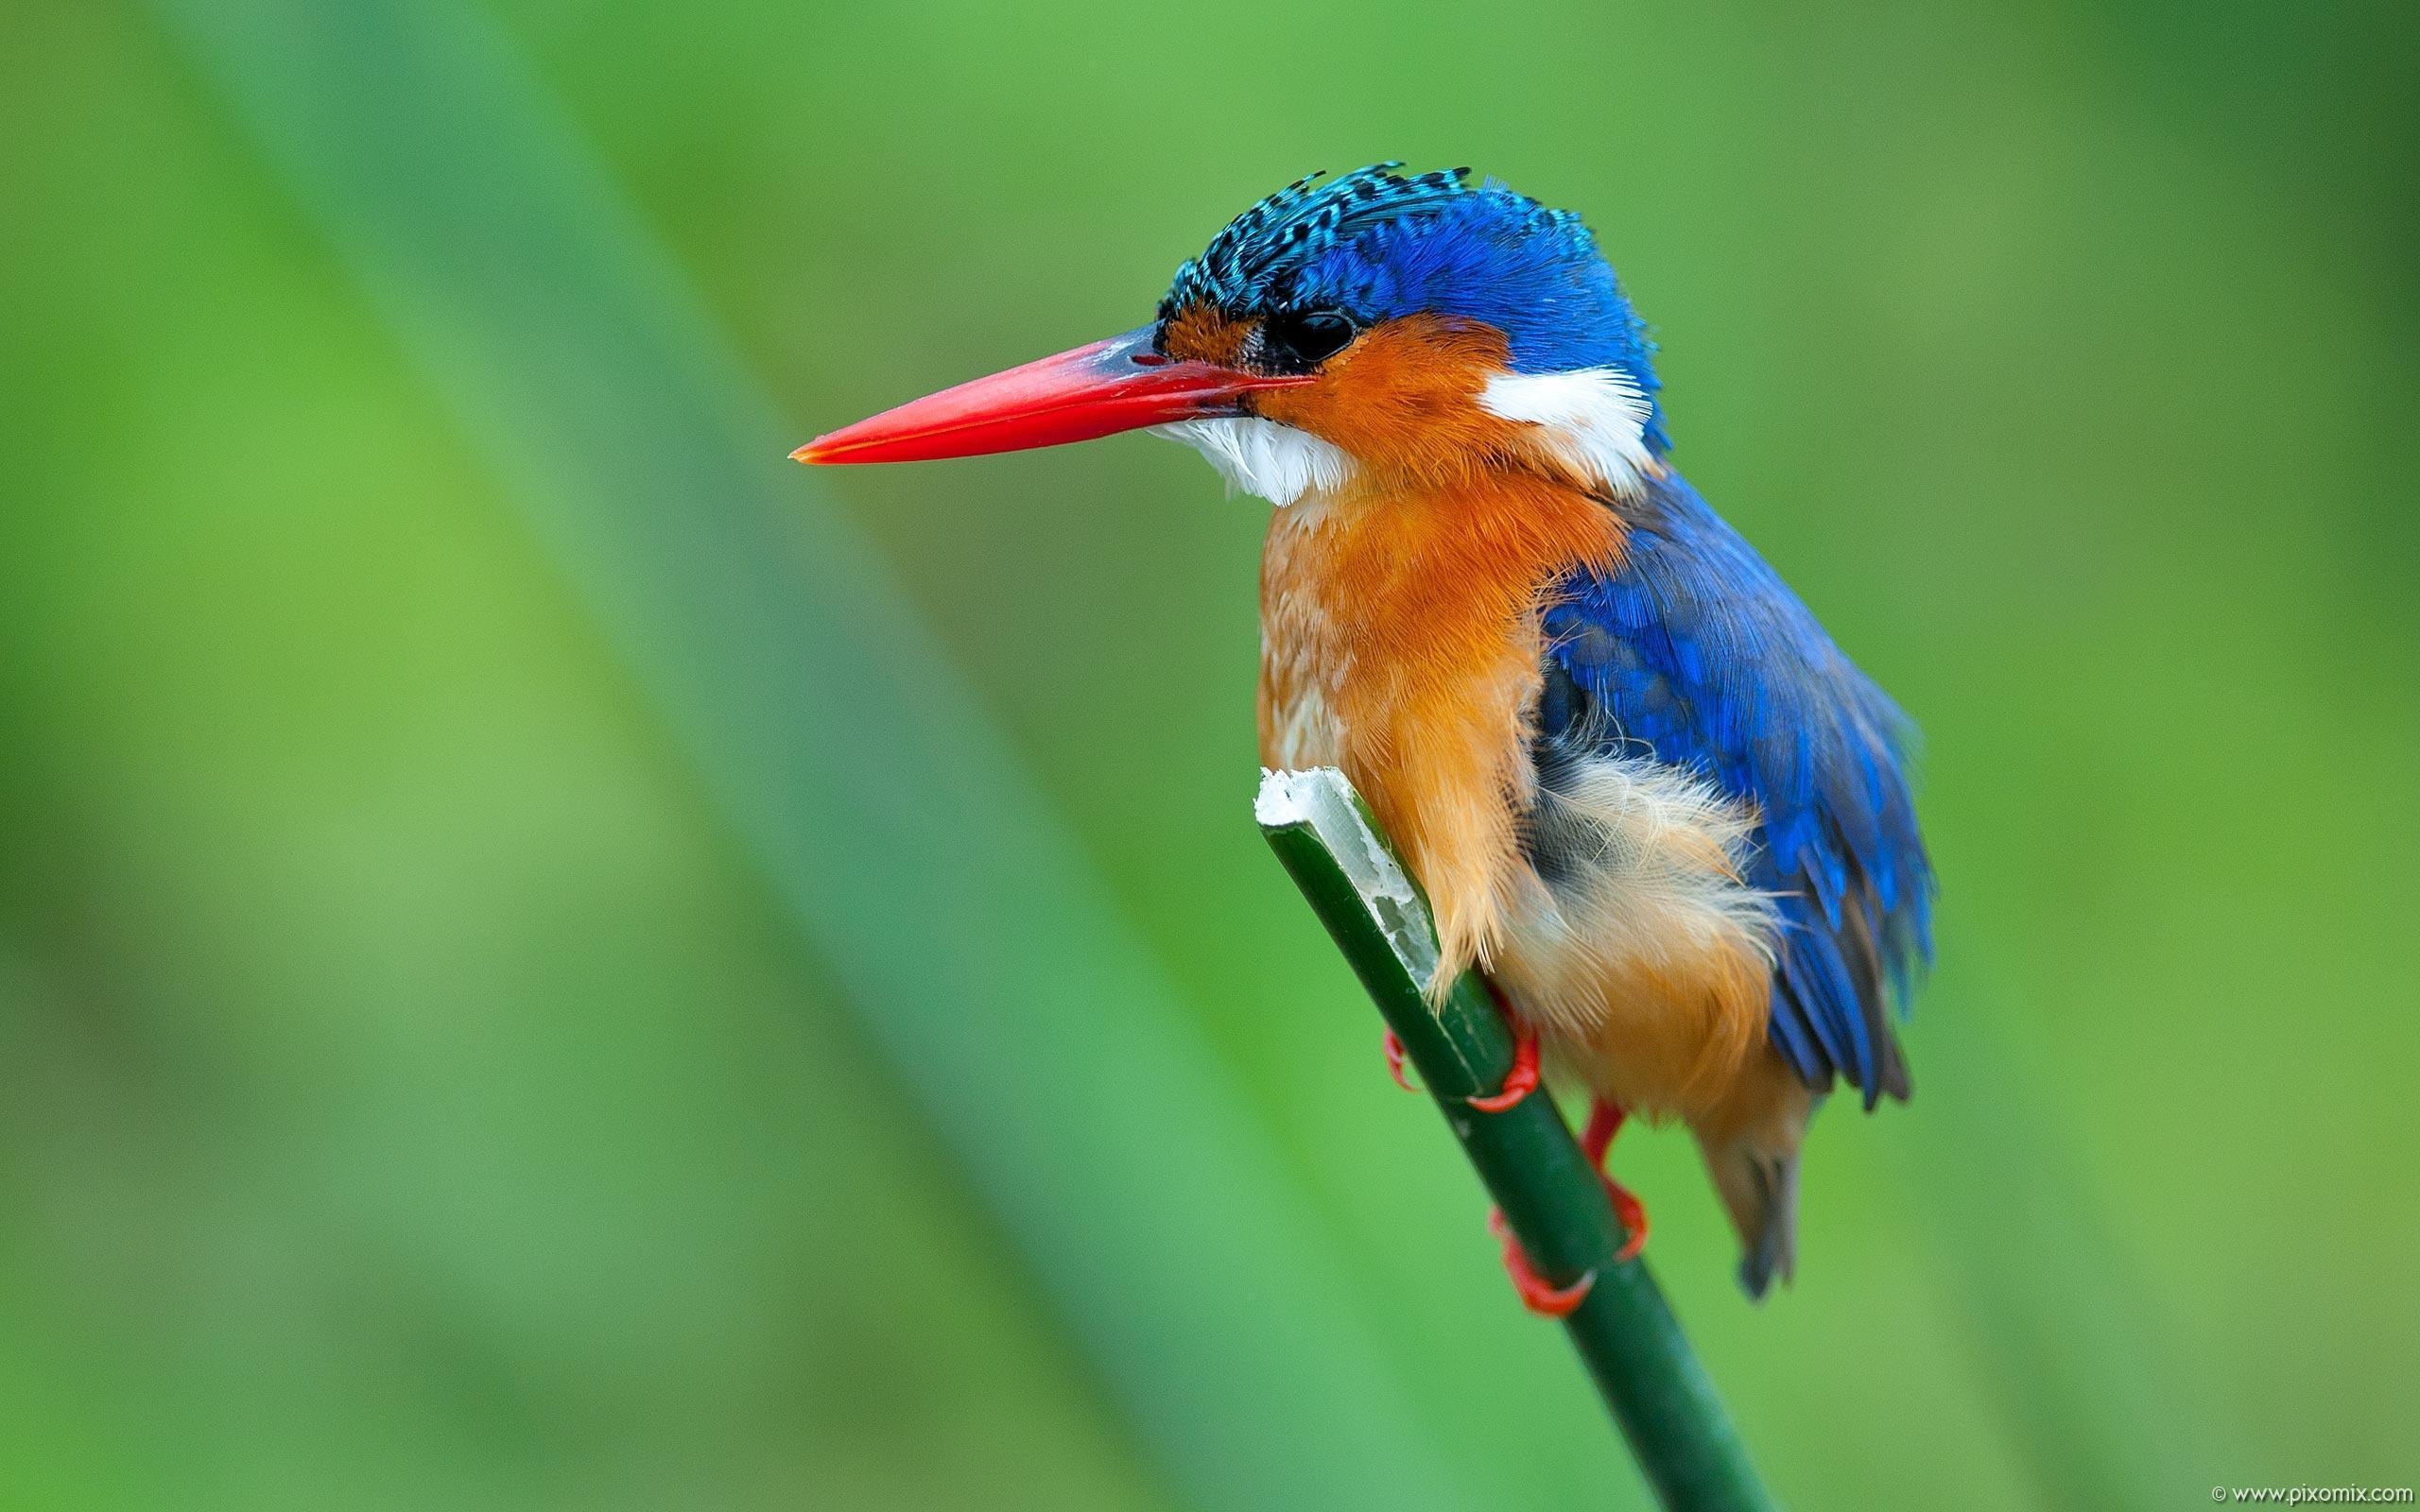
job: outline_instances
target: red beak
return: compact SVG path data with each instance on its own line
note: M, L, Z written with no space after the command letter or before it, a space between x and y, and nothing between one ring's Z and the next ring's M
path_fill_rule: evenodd
M1254 374L1204 362L1170 358L1151 349L1153 328L1147 327L934 393L823 436L791 454L795 461L821 464L890 462L961 457L1069 443L1174 421L1247 414L1246 396L1254 391L1311 382L1308 376Z

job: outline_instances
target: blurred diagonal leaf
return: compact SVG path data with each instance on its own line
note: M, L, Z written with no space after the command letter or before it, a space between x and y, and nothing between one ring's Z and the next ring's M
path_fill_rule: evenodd
M602 622L796 921L844 985L1179 1488L1201 1507L1411 1508L1464 1504L1357 1310L1349 1280L1218 1063L993 728L863 544L783 455L796 437L719 341L690 288L484 14L459 5L280 0L162 0L160 9L326 234Z

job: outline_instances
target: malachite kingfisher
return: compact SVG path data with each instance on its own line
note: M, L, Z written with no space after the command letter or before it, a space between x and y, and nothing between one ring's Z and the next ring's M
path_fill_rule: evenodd
M1934 881L1910 799L1910 725L1767 563L1674 470L1647 332L1582 219L1458 169L1408 177L1387 163L1330 180L1314 174L1253 205L1180 267L1152 321L1133 331L924 398L821 438L793 455L814 464L923 460L1032 448L1146 427L1198 448L1236 489L1274 505L1261 566L1260 754L1269 768L1340 767L1362 795L1431 899L1442 948L1435 990L1479 966L1512 1021L1523 1053L1495 1108L1534 1090L1540 1062L1594 1096L1585 1145L1599 1160L1627 1112L1687 1124L1744 1246L1738 1278L1753 1297L1793 1272L1801 1146L1811 1114L1839 1081L1869 1109L1911 1089L1894 1025L1928 960ZM1581 1288L1550 1288L1508 1243L1505 1261L1526 1303L1547 1314L1576 1307ZM1635 1247L1647 1230L1637 1199L1608 1179Z

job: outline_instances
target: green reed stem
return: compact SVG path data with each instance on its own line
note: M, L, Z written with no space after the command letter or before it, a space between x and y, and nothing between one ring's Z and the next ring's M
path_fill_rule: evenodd
M1361 980L1538 1273L1560 1287L1594 1272L1593 1286L1564 1325L1656 1495L1671 1512L1760 1512L1775 1505L1756 1475L1736 1427L1642 1260L1615 1262L1624 1235L1609 1200L1550 1097L1540 1092L1499 1113L1479 1113L1466 1098L1498 1091L1515 1055L1512 1037L1482 977L1466 971L1442 1005L1432 1007L1422 989L1439 959L1428 906L1340 771L1322 769L1268 774L1256 811L1266 837Z

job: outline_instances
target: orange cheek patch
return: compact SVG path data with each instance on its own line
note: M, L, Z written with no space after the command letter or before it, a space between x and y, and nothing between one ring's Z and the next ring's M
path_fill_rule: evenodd
M1329 440L1377 471L1423 485L1463 480L1505 455L1514 438L1509 423L1481 408L1478 399L1487 380L1509 366L1509 345L1500 332L1482 324L1418 314L1375 326L1324 366L1319 383L1263 394L1256 404L1260 413Z
M1228 367L1239 366L1243 348L1254 323L1236 320L1206 304L1190 304L1164 323L1161 341L1164 352L1178 359L1202 361Z

